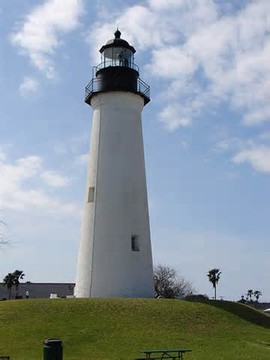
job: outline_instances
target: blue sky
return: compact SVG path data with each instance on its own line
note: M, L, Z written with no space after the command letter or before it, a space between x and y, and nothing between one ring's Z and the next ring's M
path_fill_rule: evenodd
M75 277L81 213L85 188L86 168L91 122L91 108L83 102L85 85L91 80L92 66L99 63L99 48L112 37L117 25L126 40L137 49L135 62L140 66L140 77L151 85L151 101L142 112L154 263L174 266L182 276L192 281L197 292L212 296L212 289L206 275L210 268L220 267L222 274L217 295L236 300L249 289L262 290L264 300L270 301L270 290L268 280L270 250L269 235L270 118L270 4L269 0L245 1L197 0L147 0L143 1L99 0L90 2L85 0L24 0L0 0L0 88L1 98L0 117L1 121L0 144L0 204L1 218L8 225L1 228L2 234L12 242L9 246L1 248L0 277L16 269L23 269L29 281L74 281Z

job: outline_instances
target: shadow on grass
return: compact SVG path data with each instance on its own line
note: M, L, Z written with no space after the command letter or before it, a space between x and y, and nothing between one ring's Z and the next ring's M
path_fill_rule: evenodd
M240 303L227 301L217 300L200 300L202 301L197 301L201 303L202 303L219 308L226 311L231 313L245 320L265 328L270 328L270 317L266 315L260 311L253 308L247 305L242 304Z

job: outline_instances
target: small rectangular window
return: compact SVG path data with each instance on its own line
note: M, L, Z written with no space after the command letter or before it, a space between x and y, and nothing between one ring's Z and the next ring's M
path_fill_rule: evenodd
M90 187L88 193L88 202L93 202L94 200L94 192L95 188L94 187Z
M131 247L132 251L140 251L139 244L139 240L138 236L134 235L132 235L131 238Z

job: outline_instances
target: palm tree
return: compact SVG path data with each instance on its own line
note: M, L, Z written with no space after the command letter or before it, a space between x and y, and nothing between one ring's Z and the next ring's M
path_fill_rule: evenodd
M253 290L251 289L250 288L247 292L247 302L249 299L250 303L252 301L252 297L254 294Z
M207 275L209 279L209 280L212 284L214 289L214 298L216 301L216 287L220 278L221 273L220 269L216 268L209 270L208 274Z
M24 271L19 270L15 270L13 273L14 278L14 282L16 289L16 297L18 296L18 292L20 281L20 279L23 279L25 275L23 272Z
M259 298L262 294L261 291L257 290L253 292L253 295L255 296L257 303L259 299Z
M15 284L15 282L14 273L8 273L3 280L3 286L6 286L9 292L9 299L11 299L11 292L12 288Z

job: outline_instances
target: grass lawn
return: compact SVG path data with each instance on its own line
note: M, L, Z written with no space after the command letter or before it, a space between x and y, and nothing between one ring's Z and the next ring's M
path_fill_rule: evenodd
M42 359L43 342L46 338L57 337L62 339L64 347L64 360L115 359L131 360L139 356L139 349L180 348L192 349L192 353L187 353L184 360L270 360L270 317L246 306L234 303L219 301L212 301L205 304L175 300L155 299L29 299L5 301L0 302L0 355L10 355L12 360L35 360Z

